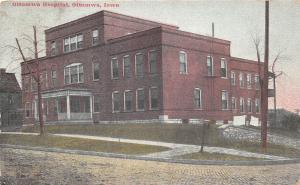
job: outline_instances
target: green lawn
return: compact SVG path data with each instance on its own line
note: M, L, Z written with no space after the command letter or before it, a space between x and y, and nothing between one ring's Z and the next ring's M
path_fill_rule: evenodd
M196 152L198 153L193 153L180 156L176 157L179 159L187 159L204 160L214 160L223 161L227 161L240 160L238 161L245 160L261 160L263 159L257 158L245 157L232 155L216 153L200 152Z
M90 124L88 125L79 124L69 125L49 125L45 126L46 133L61 133L76 134L100 136L115 137L133 139L148 140L187 144L201 145L202 128L203 129L202 125L182 124L155 124L151 123L149 124L106 124L94 125ZM211 124L205 131L205 145L212 146L217 146L238 149L253 152L275 155L290 157L300 157L300 150L278 145L270 144L269 143L267 152L261 150L261 146L259 142L255 143L246 141L237 141L224 138L215 125ZM39 126L32 127L27 127L23 128L22 132L39 132Z
M100 141L98 140L84 139L65 137L47 135L45 136L23 135L0 134L0 144L6 144L19 145L30 146L49 147L65 149L71 149L91 151L102 152L114 153L129 154L135 155L136 154L145 154L152 153L169 150L169 148L165 147L145 145L135 144L131 144L115 142Z

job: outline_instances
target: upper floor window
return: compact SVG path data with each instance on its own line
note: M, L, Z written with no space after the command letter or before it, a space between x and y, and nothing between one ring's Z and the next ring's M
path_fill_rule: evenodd
M100 63L94 61L93 64L93 80L99 80L100 78Z
M133 109L133 92L128 90L124 92L124 111L132 111Z
M250 89L251 89L252 81L251 74L247 74L247 88Z
M130 56L128 55L126 56L124 56L123 59L123 74L125 78L130 78L131 76L131 65Z
M213 57L211 56L207 56L207 66L208 76L213 76L214 72L212 71L214 70L213 67Z
M221 77L223 78L227 78L227 63L226 59L222 58L221 61Z
M25 117L30 117L31 107L31 106L30 102L26 102L25 105Z
M181 51L180 51L179 55L180 69L180 74L187 74L187 54L185 52Z
M240 111L242 114L245 110L245 108L244 105L245 107L244 99L245 98L240 98Z
M145 94L144 89L137 89L137 95L136 93L137 99L137 110L145 110Z
M36 91L37 89L37 83L33 76L31 78L31 91Z
M56 43L57 42L53 41L52 40L51 44L50 48L51 46L50 50L50 54L51 56L55 56L56 54Z
M112 104L113 112L119 112L120 110L120 93L117 91L116 91L112 93Z
M228 108L228 92L226 90L222 90L221 95L222 106L222 110L227 110Z
M259 75L255 75L255 81L254 79L255 83L255 87L256 89L260 89L260 84Z
M117 58L112 58L111 63L111 69L112 75L112 79L118 79L119 77L119 67Z
M244 75L241 71L239 75L240 86L241 88L245 87Z
M51 72L51 76L52 86L55 87L56 87L57 83L57 71L54 69L52 69Z
M27 92L30 90L30 80L29 76L25 76L23 80L23 87L26 93Z
M157 72L157 61L158 63L157 55L157 51L150 51L149 54L149 70L151 71L148 71L152 74L156 74Z
M70 37L65 38L64 41L64 52L75 51L73 50L82 49L83 47L83 34L77 34L77 35Z
M139 77L143 77L144 75L144 58L143 54L139 53L135 55L135 56L136 72L135 70L136 74L136 76Z
M231 73L231 85L234 86L236 85L236 74L233 70Z
M83 74L83 65L80 63L74 63L69 65L64 68L64 78L65 84L83 83L84 72Z
M194 100L196 108L201 109L202 107L202 90L198 88L195 88L194 91Z
M157 87L151 87L150 90L150 106L151 110L156 109L158 109L159 94L158 89Z
M95 45L99 44L99 33L98 29L96 29L92 31L92 44Z

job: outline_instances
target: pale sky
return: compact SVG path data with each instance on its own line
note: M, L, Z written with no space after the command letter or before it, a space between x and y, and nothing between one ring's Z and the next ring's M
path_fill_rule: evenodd
M231 41L231 55L237 57L256 60L256 54L253 43L251 39L251 34L257 33L261 36L262 42L262 50L263 52L264 34L264 1L229 0L225 1L208 0L196 1L118 1L120 7L116 8L76 8L72 7L68 8L22 7L13 7L10 1L2 2L0 6L0 68L7 68L7 72L15 72L19 80L20 78L20 71L19 62L12 60L12 55L9 50L4 50L2 47L9 45L15 46L15 37L22 38L22 34L33 35L32 25L37 25L39 32L38 36L41 41L40 49L44 49L43 41L44 39L43 30L105 9L110 11L166 23L177 25L182 30L204 35L210 35L211 31L211 23L215 22L215 36L224 39ZM278 106L294 111L295 108L300 108L300 34L300 1L284 1L272 0L270 3L270 64L279 51L283 51L284 60L279 62L276 66L276 71L283 71L285 74L278 78ZM25 40L21 41L22 47L31 47L32 44ZM102 3L110 1L92 1L82 0L81 3ZM29 56L32 53L26 49L25 55ZM70 5L76 1L68 1ZM42 1L36 0L36 2L44 2Z

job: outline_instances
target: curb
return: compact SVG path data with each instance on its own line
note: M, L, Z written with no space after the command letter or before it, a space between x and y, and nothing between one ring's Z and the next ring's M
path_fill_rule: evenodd
M142 156L130 155L114 153L96 152L92 151L74 150L54 148L36 147L24 146L18 145L0 144L0 148L5 148L18 149L38 151L51 152L63 153L70 154L85 155L114 158L123 159L141 160L148 161L164 162L171 163L185 164L196 165L213 165L236 166L254 166L275 165L299 163L300 163L300 158L295 159L283 160L266 160L250 161L252 160L246 161L224 161L204 160L182 159L178 159L158 158L144 157Z

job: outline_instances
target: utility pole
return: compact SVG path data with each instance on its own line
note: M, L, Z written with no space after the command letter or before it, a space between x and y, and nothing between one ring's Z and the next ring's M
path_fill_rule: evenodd
M33 25L34 37L33 43L34 47L34 53L37 66L37 70L36 71L34 76L33 74L33 81L34 79L37 83L37 87L38 103L38 109L40 128L40 135L44 135L44 124L42 110L41 92L40 72L40 63L38 57L37 42L36 27L34 26ZM31 74L31 70L26 63L27 61L24 55L19 42L17 38L16 37L16 41L18 48L18 49L27 69Z
M269 58L269 1L265 1L265 46L264 65L263 85L262 92L262 128L261 132L262 148L265 149L267 148L267 131L268 111L268 81L269 76L268 72Z

